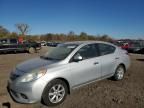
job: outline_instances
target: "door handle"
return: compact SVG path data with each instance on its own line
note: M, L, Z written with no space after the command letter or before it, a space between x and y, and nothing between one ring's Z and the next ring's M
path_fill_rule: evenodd
M94 66L95 65L99 64L99 62L94 62Z
M114 58L117 59L119 59L119 57Z

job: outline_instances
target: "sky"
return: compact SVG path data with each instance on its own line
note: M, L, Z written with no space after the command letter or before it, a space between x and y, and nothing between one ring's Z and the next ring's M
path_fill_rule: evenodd
M144 0L0 0L0 25L1 25L6 28L11 32L17 32L15 25L15 24L20 23L25 23L29 25L30 29L29 34L35 34L58 33L63 33L67 34L71 31L76 32L74 33L79 34L82 32L86 32L87 34L94 35L100 35L107 34L114 38L130 38L134 39L139 38L143 38L144 40Z

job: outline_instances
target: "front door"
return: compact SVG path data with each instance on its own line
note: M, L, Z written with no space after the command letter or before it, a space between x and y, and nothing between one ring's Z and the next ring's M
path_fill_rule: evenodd
M72 81L73 87L78 86L82 84L87 83L91 81L95 80L99 78L101 78L101 64L98 51L97 49L97 45L95 44L91 44L84 46L78 50L76 54L74 55L75 57L78 53L81 57L82 56L83 59L80 61L75 62L75 61L70 62L69 67L70 65L70 70L72 77ZM73 56L72 60L73 58L74 58Z
M9 49L9 44L7 39L1 39L0 42L0 50L3 51L8 51Z

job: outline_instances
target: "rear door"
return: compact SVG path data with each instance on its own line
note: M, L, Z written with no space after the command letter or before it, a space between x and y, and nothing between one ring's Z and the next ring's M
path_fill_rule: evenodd
M108 44L98 43L99 50L100 54L100 59L102 67L101 72L102 70L102 77L112 76L110 75L114 74L116 65L116 59L117 59L115 55L115 53L114 53L116 48L113 46Z
M87 83L91 81L95 80L99 78L101 78L101 67L100 58L98 57L99 55L97 48L97 45L95 44L90 44L88 45L87 45L79 49L75 55L73 57L77 55L78 54L82 56L83 60L78 62L71 61L70 65L69 63L70 70L72 77L72 81L73 87L78 86L82 84Z

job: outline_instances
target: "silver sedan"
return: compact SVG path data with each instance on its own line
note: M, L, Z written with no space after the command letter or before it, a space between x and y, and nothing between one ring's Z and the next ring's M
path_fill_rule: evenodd
M112 44L106 42L96 41L79 41L77 42L69 42L58 45L58 46L44 55L21 63L16 66L17 67L12 70L8 84L8 90L11 96L16 102L23 103L33 103L38 102L42 100L45 105L52 106L62 103L66 97L66 95L71 93L71 90L90 83L96 81L111 77L115 80L122 80L124 76L124 74L128 68L130 64L130 60L127 52L116 46Z

